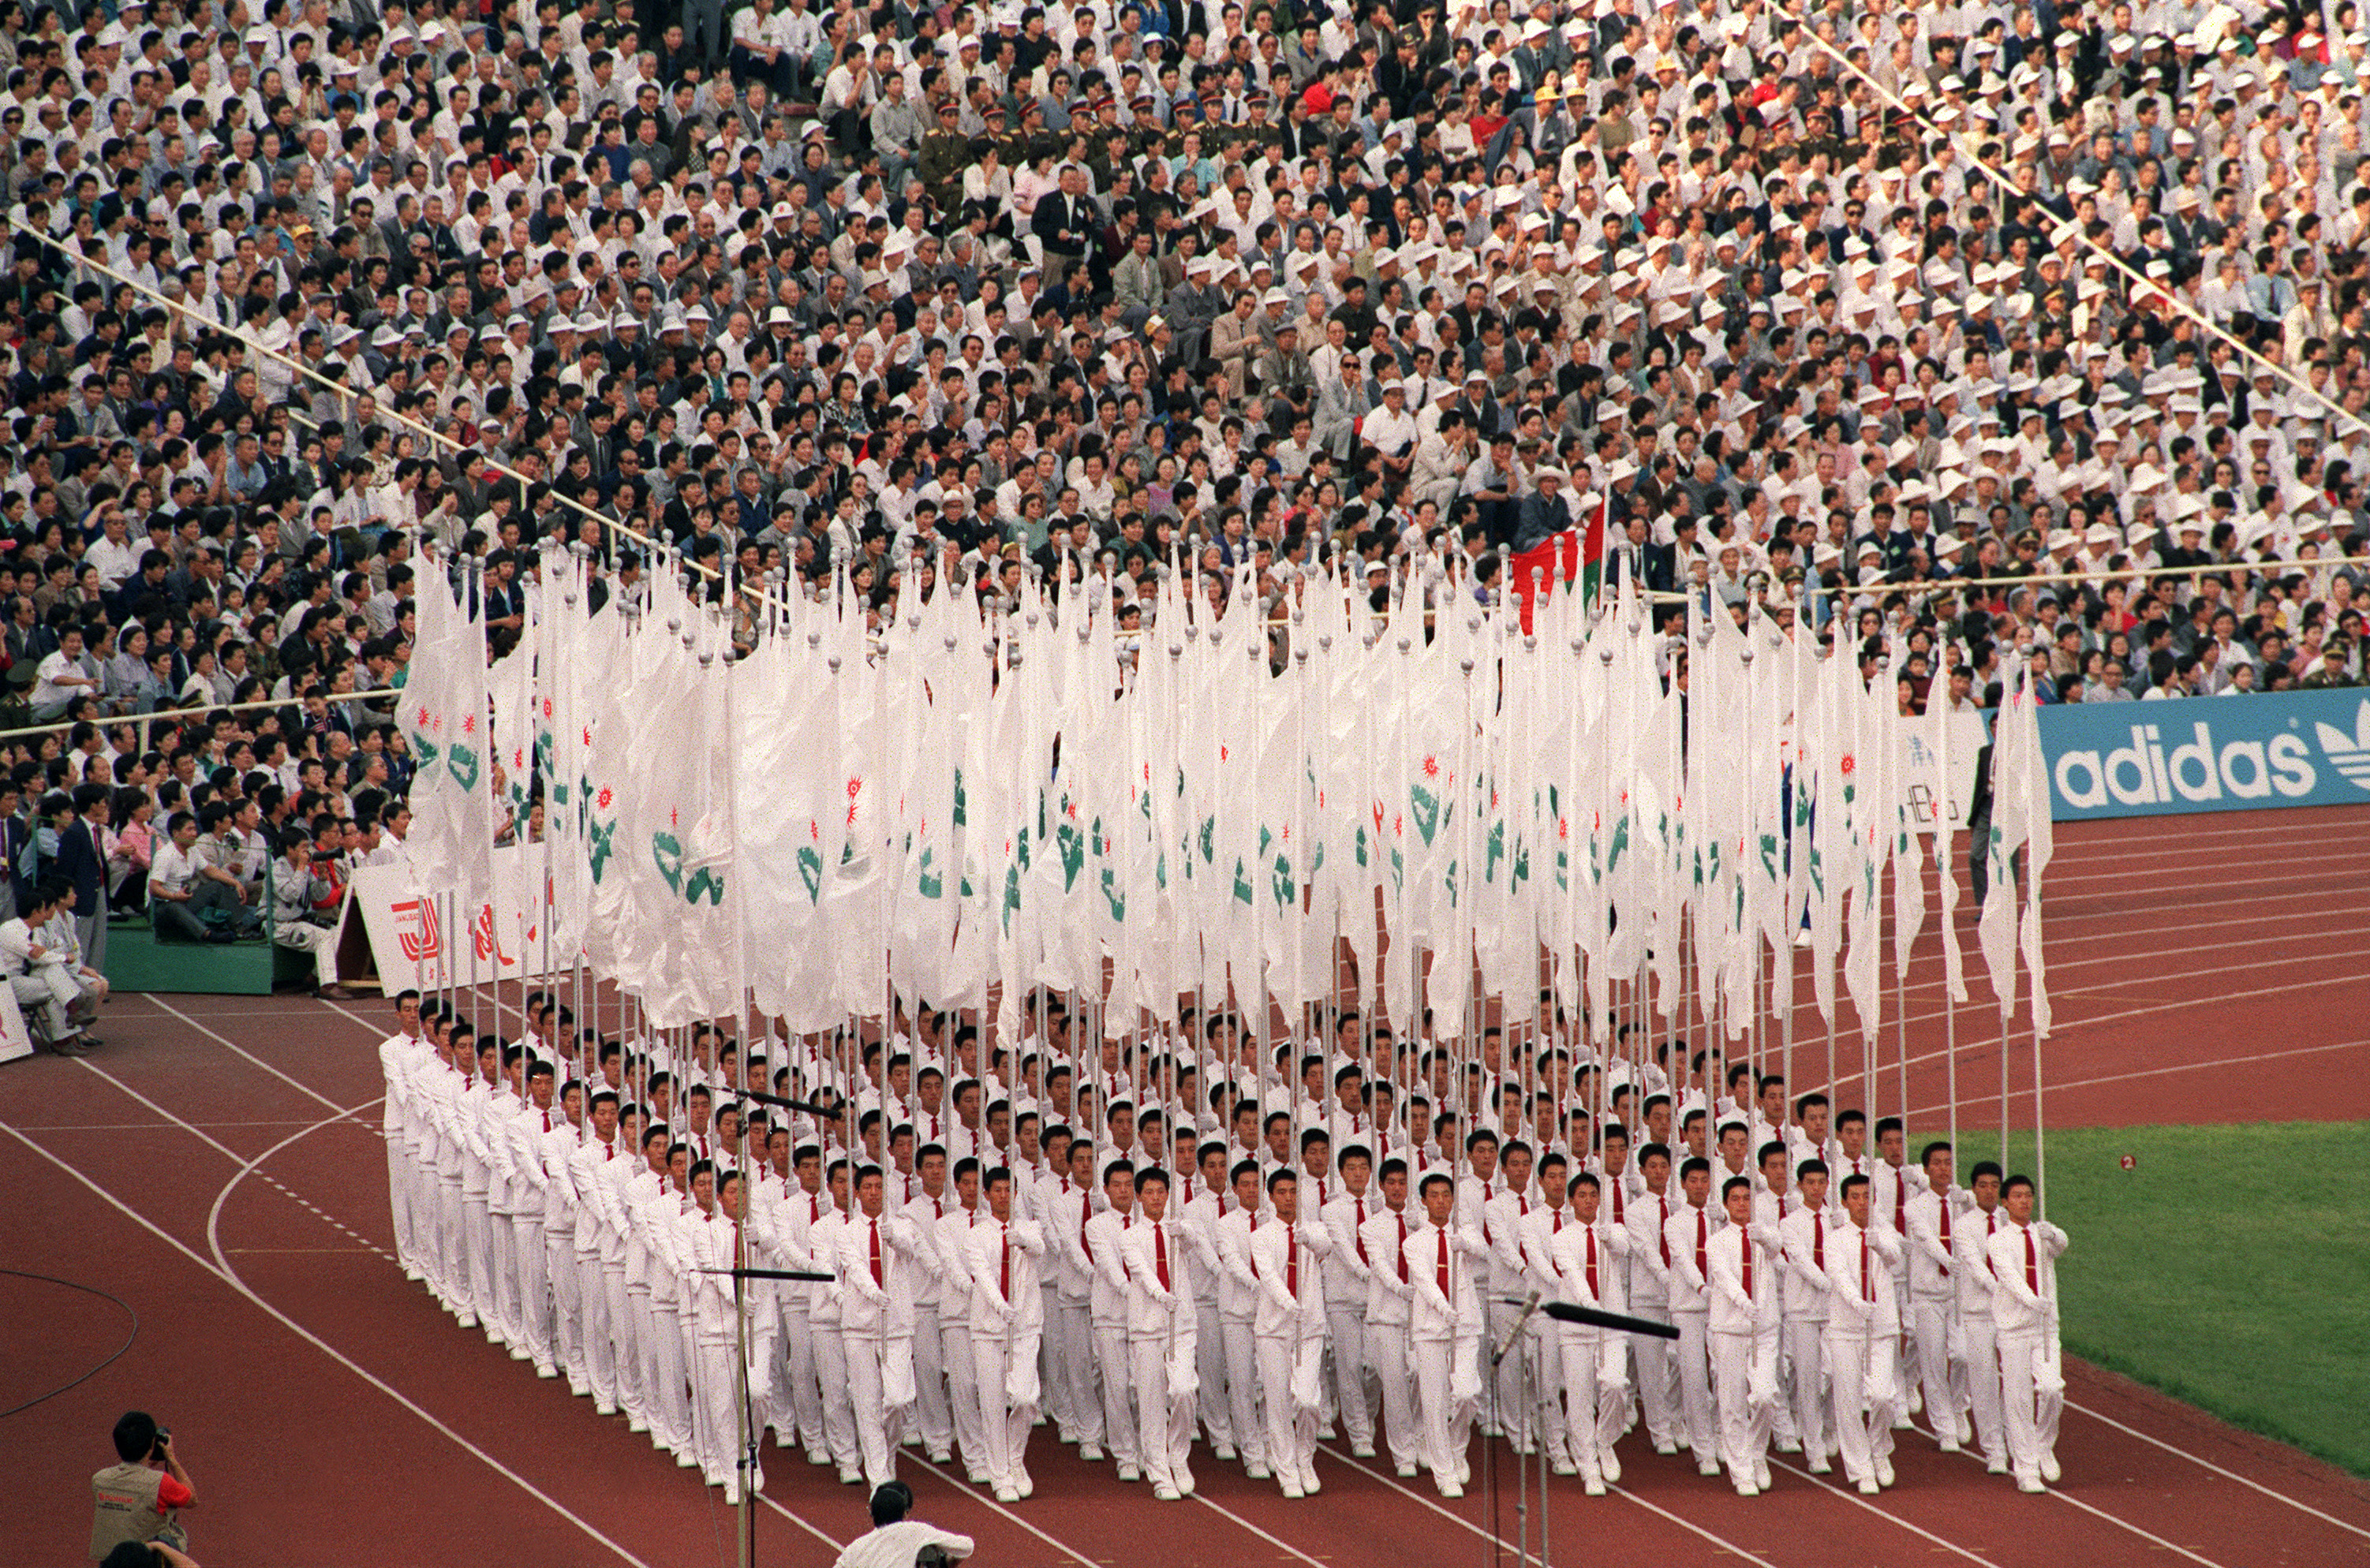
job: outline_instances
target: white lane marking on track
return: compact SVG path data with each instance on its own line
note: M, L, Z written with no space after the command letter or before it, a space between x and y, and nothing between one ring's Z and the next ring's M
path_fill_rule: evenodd
M1773 1564L1742 1546L1674 1512L1662 1507L1621 1485L1610 1486L1609 1492L1695 1534L1757 1568L1776 1568ZM1486 1540L1501 1540L1490 1532L1404 1485L1395 1478L1353 1459L1343 1450L1329 1445L1319 1445L1319 1452L1376 1480L1412 1501L1446 1518ZM1535 1562L1527 1553L1524 1561Z
M193 1265L243 1296L262 1310L409 1410L450 1439L613 1552L619 1560L645 1568L650 1565L412 1402L324 1343L262 1299L230 1270L225 1259L212 1263L67 1162L7 1124L0 1123L0 1127L190 1260ZM209 1220L209 1241L213 1242L213 1219ZM327 1126L339 1118L332 1117L316 1126Z

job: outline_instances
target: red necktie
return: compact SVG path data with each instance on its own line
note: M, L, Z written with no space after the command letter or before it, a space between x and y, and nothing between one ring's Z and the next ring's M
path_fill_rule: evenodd
M542 1115L544 1132L548 1133L551 1129L551 1123L547 1109Z
M1823 1219L1819 1213L1813 1210L1814 1234L1813 1257L1814 1266L1824 1273L1824 1231Z
M1286 1232L1287 1293L1297 1301L1296 1243L1294 1225L1287 1221Z
M604 1145L604 1160L614 1160L616 1151L614 1143Z
M1440 1291L1454 1309L1454 1297L1451 1291L1449 1253L1444 1227L1438 1231L1438 1250L1437 1282Z
M871 1275L876 1286L885 1286L878 1222L875 1219L870 1226L869 1260Z
M1872 1304L1875 1299L1874 1285L1870 1267L1868 1230L1864 1226L1861 1230L1860 1264L1863 1284L1863 1299Z
M1939 1236L1942 1250L1947 1256L1951 1253L1950 1205L1946 1196L1938 1199L1940 1217ZM1950 1268L1945 1265L1939 1267L1940 1277L1950 1277Z
M1699 1275L1708 1279L1708 1262L1707 1252L1708 1231L1708 1217L1704 1209L1699 1207L1697 1211L1697 1226L1698 1233L1695 1249L1695 1259Z
M1085 1197L1082 1188L1081 1216L1079 1234L1081 1251L1089 1265L1094 1262L1087 1232L1090 1201Z
M1407 1228L1403 1211L1398 1214L1399 1246L1398 1253L1398 1276L1402 1284L1408 1283L1409 1276L1404 1248L1405 1242L1408 1238Z
M1986 1211L1986 1244L1985 1249L1986 1267L1996 1280L1997 1276L1996 1265L1990 1260L1988 1250L1988 1241L1996 1231L1996 1211Z
M1247 1254L1249 1258L1251 1270L1255 1278L1260 1277L1255 1249L1247 1248ZM1246 1234L1255 1235L1258 1220L1257 1212L1252 1210Z
M820 1210L820 1203L819 1195L811 1195L810 1198L811 1213L811 1224L819 1223Z
M1585 1227L1586 1245L1586 1278L1591 1302L1599 1299L1597 1250L1593 1226Z
M1624 1205L1622 1199L1623 1180L1618 1176L1613 1176L1610 1180L1614 1211L1613 1216L1614 1222L1617 1225L1625 1223Z
M1662 1224L1658 1229L1658 1240L1662 1259L1667 1271L1671 1265L1672 1260L1667 1240L1668 1207L1666 1196L1657 1196L1661 1212Z
M1895 1229L1898 1233L1905 1234L1905 1181L1902 1173L1896 1170L1895 1184L1896 1196Z
M1156 1251L1156 1277L1163 1290L1168 1289L1170 1286L1165 1246L1165 1225L1155 1225Z
M934 1218L942 1219L944 1214L942 1199L938 1197L933 1197Z
M1000 1291L1006 1301L1010 1302L1010 1253L1008 1235L1008 1225L1005 1225L1000 1239Z
M1365 1219L1363 1197L1356 1199L1357 1228L1353 1232L1357 1254L1362 1265L1370 1266L1370 1259L1363 1240L1363 1225Z
M1749 1234L1740 1226L1743 1289L1749 1300L1753 1295L1753 1251Z
M2037 1296L2038 1292L2037 1265L2037 1251L2031 1229L2026 1226L2024 1238L2026 1259L2026 1269L2028 1288Z

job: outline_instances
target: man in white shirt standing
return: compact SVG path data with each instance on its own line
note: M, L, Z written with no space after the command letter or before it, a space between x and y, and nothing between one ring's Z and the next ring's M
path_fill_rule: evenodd
M2008 1474L2009 1461L2006 1444L1994 1306L1996 1288L1988 1254L1989 1241L2010 1224L1999 1202L2002 1173L1996 1162L1983 1160L1971 1168L1973 1207L1957 1219L1953 1232L1953 1277L1974 1442L1991 1474Z
M390 1192L390 1210L398 1259L408 1279L422 1280L415 1238L411 1198L416 1187L416 1163L406 1130L412 1115L409 1104L413 1070L422 1048L420 991L407 989L396 996L398 1029L380 1043L379 1053L386 1092L381 1129L386 1144Z
M1996 1282L1994 1297L2007 1447L2019 1492L2039 1493L2061 1475L2054 1451L2064 1393L2054 1262L2069 1243L2065 1230L2036 1218L2037 1190L2031 1178L2015 1174L2002 1185L2002 1200L2011 1223L1988 1240L1986 1253Z
M1379 1208L1371 1184L1373 1158L1364 1142L1354 1142L1340 1154L1341 1187L1317 1216L1331 1232L1334 1244L1326 1263L1326 1304L1337 1401L1342 1427L1356 1459L1375 1458L1375 1397L1380 1385L1370 1391L1369 1372L1383 1380L1404 1371L1375 1367L1365 1344L1364 1315L1370 1294L1374 1257L1361 1237L1363 1226Z
M1409 1333L1412 1295L1411 1273L1404 1249L1411 1232L1406 1161L1394 1155L1382 1161L1381 1202L1359 1230L1371 1265L1362 1322L1367 1356L1377 1372L1381 1399L1382 1428L1398 1477L1414 1478L1424 1450L1414 1399L1415 1390L1405 1370L1410 1364Z
M1724 1220L1716 1221L1709 1207L1711 1174L1709 1162L1701 1157L1690 1157L1681 1169L1682 1204L1675 1207L1663 1230L1669 1255L1667 1289L1671 1322L1681 1331L1676 1345L1679 1386L1685 1437L1702 1476L1720 1474L1715 1396L1708 1366L1707 1277L1710 1242Z
M1622 1473L1613 1448L1627 1422L1628 1405L1625 1335L1581 1323L1556 1323L1560 1380L1567 1402L1564 1432L1569 1466L1582 1476L1587 1495L1601 1495ZM1542 1241L1545 1262L1559 1300L1615 1312L1628 1310L1624 1286L1631 1239L1626 1225L1615 1225L1604 1203L1599 1177L1583 1170L1570 1179L1568 1205L1550 1209L1533 1229Z
M835 1236L840 1285L841 1338L846 1363L847 1386L866 1481L876 1487L895 1478L892 1429L915 1397L911 1336L913 1330L912 1293L918 1270L919 1234L903 1216L884 1213L884 1176L879 1166L867 1165L857 1173L856 1189L858 1210Z
M1779 1322L1778 1267L1778 1237L1774 1227L1754 1219L1752 1179L1739 1175L1723 1184L1722 1201L1730 1223L1711 1242L1708 1253L1708 1344L1717 1385L1721 1457L1739 1495L1750 1497L1767 1488L1771 1414L1778 1397Z
M1826 1249L1826 1267L1831 1288L1826 1339L1838 1448L1847 1477L1864 1495L1875 1495L1892 1478L1893 1417L1897 1405L1898 1308L1891 1276L1903 1263L1899 1238L1871 1215L1870 1178L1854 1173L1841 1184L1846 1221L1836 1226Z
M1475 1273L1489 1262L1489 1249L1477 1232L1453 1219L1457 1198L1453 1180L1444 1170L1426 1174L1421 1188L1425 1224L1409 1235L1400 1253L1408 1266L1412 1299L1409 1328L1426 1459L1443 1497L1460 1498L1470 1474L1467 1452L1474 1413L1481 1395L1483 1373L1478 1361L1484 1318Z
M1153 1484L1155 1500L1171 1502L1192 1495L1196 1484L1188 1466L1199 1377L1196 1363L1197 1305L1188 1277L1202 1265L1178 1220L1168 1213L1169 1184L1166 1172L1149 1167L1134 1174L1135 1199L1142 1222L1123 1231L1121 1242L1122 1263L1130 1284L1128 1331L1131 1379L1139 1414L1138 1438L1145 1476Z
M1278 1170L1268 1177L1268 1194L1275 1222L1248 1234L1248 1250L1258 1288L1254 1310L1254 1329L1266 1425L1266 1455L1285 1498L1297 1500L1321 1490L1312 1462L1321 1402L1321 1366L1326 1323L1323 1261L1333 1246L1330 1231L1321 1223L1304 1222L1297 1207L1301 1178L1290 1170Z
M1046 1242L1042 1229L1014 1213L1012 1173L999 1166L984 1179L989 1219L967 1230L964 1259L971 1282L971 1341L983 1419L987 1473L999 1502L1024 1500L1034 1489L1025 1465L1026 1444L1042 1396L1038 1379L1038 1341L1043 1331L1042 1300L1038 1276Z
M1955 1230L1973 1202L1954 1183L1953 1150L1947 1141L1933 1141L1920 1151L1924 1186L1908 1199L1904 1244L1908 1254L1910 1335L1917 1349L1917 1368L1924 1382L1924 1409L1943 1452L1956 1452L1972 1435L1968 1425L1969 1392L1963 1338L1956 1314Z
M1780 1221L1779 1231L1784 1253L1783 1326L1793 1420L1807 1466L1813 1474L1831 1474L1831 1444L1825 1381L1824 1334L1829 1314L1830 1282L1826 1271L1826 1252L1835 1230L1827 1206L1828 1172L1823 1161L1803 1160L1797 1172L1798 1206Z

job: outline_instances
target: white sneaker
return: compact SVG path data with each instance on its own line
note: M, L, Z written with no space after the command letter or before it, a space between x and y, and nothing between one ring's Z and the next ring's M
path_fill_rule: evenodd
M2005 1475L2009 1473L2009 1465L2004 1460L1996 1459L1986 1462L1986 1473L1992 1475Z
M1604 1480L1598 1477L1591 1476L1584 1481L1584 1494L1589 1496L1603 1496L1606 1494L1606 1485Z
M551 1380L558 1378L559 1372L556 1365L545 1363L535 1367L535 1375L539 1380Z
M1271 1471L1265 1463L1252 1462L1247 1466L1246 1473L1250 1480L1266 1480L1271 1478ZM1122 1479L1128 1479L1123 1471Z
M1165 1502L1177 1502L1181 1500L1181 1494L1176 1488L1164 1482L1156 1486L1153 1494L1156 1501Z
M1621 1481L1622 1470L1616 1458L1609 1449L1599 1454L1598 1471L1608 1484L1616 1484Z
M944 1464L950 1463L952 1459L951 1450L947 1449L935 1449L928 1452L926 1456L930 1463Z
M1301 1478L1301 1485L1304 1492L1312 1496L1320 1493L1322 1489L1322 1482L1312 1469L1303 1472Z
M1888 1459L1880 1459L1875 1462L1876 1478L1882 1486L1889 1486L1895 1484L1895 1475L1893 1468Z
M1735 1491L1740 1497L1751 1498L1758 1495L1759 1489L1755 1483L1748 1481L1736 1484Z
M1452 1500L1461 1498L1464 1494L1463 1485L1454 1481L1441 1483L1438 1488L1439 1494L1442 1497Z
M2047 1489L2042 1482L2037 1478L2019 1479L2017 1483L2019 1492L2028 1494L2043 1494Z
M1282 1484L1282 1494L1287 1500L1299 1500L1304 1498L1306 1494L1304 1489L1295 1482L1287 1482Z
M690 1469L697 1467L699 1461L689 1445L685 1445L676 1452L676 1462L679 1468Z
M1716 1462L1700 1462L1697 1467L1699 1475L1705 1477L1718 1477L1721 1472L1720 1465Z
M2054 1484L2062 1479L2062 1471L2054 1453L2043 1454L2040 1467L2042 1479L2048 1483Z
M1016 1503L1020 1500L1018 1491L1009 1484L998 1484L995 1489L994 1495L998 1502L1007 1504Z
M1874 1478L1862 1480L1858 1485L1858 1491L1864 1495L1878 1495L1881 1489Z
M1654 1444L1654 1450L1658 1455L1668 1456L1675 1455L1678 1451L1676 1443L1673 1441L1659 1441Z
M1924 1410L1924 1402L1921 1387L1914 1385L1910 1391L1908 1405L1908 1413L1912 1415L1922 1413Z
M1223 1462L1233 1462L1237 1458L1237 1450L1233 1445L1225 1443L1217 1443L1213 1445L1213 1450L1215 1458Z
M1940 1452L1953 1454L1960 1452L1962 1446L1956 1438L1945 1436L1939 1441L1938 1448Z
M1799 1438L1790 1437L1779 1441L1777 1447L1779 1452L1785 1454L1800 1454L1802 1450Z
M1132 1464L1122 1463L1119 1466L1118 1476L1122 1482L1134 1482L1141 1480L1141 1472L1139 1467Z
M1017 1473L1013 1479L1014 1488L1024 1501L1033 1494L1033 1480L1024 1470Z
M1376 1456L1376 1451L1372 1442L1353 1443L1352 1449L1352 1457L1361 1459L1374 1459Z
M1812 1461L1808 1468L1813 1475L1827 1475L1833 1473L1833 1464L1828 1460L1823 1458Z
M1553 1461L1551 1467L1552 1473L1559 1476L1570 1477L1579 1474L1578 1467L1568 1459L1560 1459Z
M1420 1475L1419 1468L1415 1463L1399 1463L1396 1467L1396 1474L1401 1479L1411 1479Z
M1081 1443L1080 1448L1080 1458L1087 1462L1100 1462L1104 1457L1103 1450L1097 1445Z

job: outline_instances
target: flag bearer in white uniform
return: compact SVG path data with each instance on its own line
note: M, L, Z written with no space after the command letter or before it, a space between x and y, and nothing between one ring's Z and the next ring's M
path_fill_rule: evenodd
M1268 1195L1275 1220L1248 1235L1249 1258L1259 1285L1254 1319L1260 1380L1265 1412L1267 1459L1286 1498L1298 1499L1321 1490L1312 1463L1322 1402L1322 1367L1326 1322L1323 1261L1332 1249L1331 1232L1322 1224L1303 1219L1298 1209L1300 1176L1282 1168L1269 1175Z
M1628 1415L1626 1334L1580 1323L1556 1323L1559 1370L1567 1404L1563 1433L1570 1467L1579 1472L1588 1495L1603 1495L1605 1486L1619 1480L1620 1469L1614 1448ZM1628 1310L1623 1288L1631 1239L1627 1226L1614 1223L1603 1202L1603 1184L1584 1170L1571 1177L1567 1205L1550 1212L1545 1230L1545 1254L1559 1300L1616 1312Z
M2054 1448L2064 1394L2054 1263L2069 1243L2065 1230L2035 1217L2037 1192L2031 1178L2016 1174L2003 1184L2003 1201L2010 1224L1988 1240L1987 1253L1995 1279L1994 1311L2001 1376L2006 1442L2019 1490L2031 1494L2060 1479Z
M1795 1428L1808 1468L1815 1474L1830 1474L1833 1442L1824 1349L1831 1285L1826 1270L1826 1253L1835 1231L1834 1217L1827 1205L1828 1174L1824 1161L1801 1161L1797 1173L1798 1202L1778 1227L1784 1252L1782 1305L1788 1378L1787 1389Z
M1394 1155L1382 1161L1381 1204L1360 1230L1367 1254L1373 1261L1363 1324L1368 1358L1376 1370L1380 1391L1383 1432L1398 1476L1414 1478L1424 1453L1422 1430L1417 1411L1415 1381L1406 1372L1412 1364L1409 1337L1413 1288L1405 1247L1421 1219L1409 1208L1409 1177L1406 1161Z
M1710 1239L1726 1221L1709 1207L1711 1173L1708 1160L1691 1156L1682 1167L1680 1182L1685 1202L1675 1206L1664 1230L1669 1256L1667 1291L1671 1321L1681 1332L1676 1345L1679 1383L1686 1439L1701 1475L1720 1474L1714 1391L1710 1380L1706 1276Z
M1778 1362L1780 1341L1778 1257L1779 1240L1775 1227L1754 1219L1752 1178L1738 1176L1724 1183L1722 1196L1729 1225L1714 1238L1708 1252L1708 1342L1718 1394L1720 1455L1739 1495L1752 1497L1769 1485L1767 1457L1772 1415L1779 1397Z
M1846 1177L1841 1188L1846 1219L1836 1226L1826 1250L1826 1266L1831 1286L1826 1345L1838 1448L1847 1477L1863 1494L1874 1495L1892 1480L1893 1417L1898 1404L1897 1357L1899 1318L1891 1276L1903 1263L1900 1240L1870 1213L1870 1179L1858 1174Z
M1326 1263L1326 1304L1337 1403L1341 1425L1355 1459L1375 1458L1376 1401L1382 1378L1404 1377L1405 1361L1377 1372L1365 1343L1364 1321L1375 1256L1363 1241L1363 1227L1381 1208L1372 1185L1373 1158L1363 1143L1356 1143L1338 1154L1340 1187L1318 1217L1330 1231L1334 1244Z
M1937 1140L1921 1150L1920 1167L1924 1185L1909 1197L1906 1207L1908 1228L1904 1238L1910 1286L1910 1336L1917 1348L1916 1366L1924 1385L1924 1409L1942 1452L1957 1452L1973 1435L1967 1422L1970 1401L1964 1339L1958 1319L1955 1249L1956 1233L1973 1207L1971 1196L1954 1185L1954 1156L1950 1144Z
M1442 1496L1459 1498L1470 1475L1467 1448L1482 1383L1479 1355L1484 1316L1475 1273L1489 1263L1489 1250L1478 1233L1455 1220L1456 1188L1445 1170L1428 1173L1421 1186L1425 1223L1411 1234L1401 1251L1409 1268L1412 1300L1409 1328L1426 1459Z
M2001 1172L1996 1162L1983 1161L1972 1167L1971 1181L1974 1207L1957 1220L1953 1235L1954 1271L1960 1327L1964 1345L1970 1409L1975 1445L1991 1474L2008 1474L2009 1462L2005 1436L1995 1310L1996 1287L1988 1251L1990 1240L2011 1223L2000 1203Z
M1204 1266L1180 1221L1169 1211L1169 1181L1164 1171L1150 1168L1137 1173L1133 1181L1141 1224L1130 1228L1122 1237L1122 1262L1130 1282L1128 1329L1131 1376L1139 1418L1139 1443L1144 1471L1157 1501L1178 1501L1193 1494L1195 1484L1188 1465L1199 1378L1197 1351L1198 1312L1191 1276Z
M1042 1397L1038 1377L1038 1342L1043 1331L1042 1295L1037 1279L1046 1244L1042 1229L1017 1214L1012 1202L1013 1184L1010 1170L998 1166L984 1182L988 1216L966 1230L965 1261L971 1288L970 1337L984 1436L984 1465L998 1501L1019 1501L1034 1490L1025 1464L1027 1441Z

